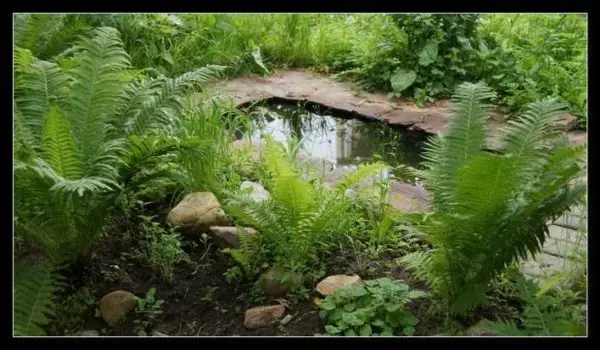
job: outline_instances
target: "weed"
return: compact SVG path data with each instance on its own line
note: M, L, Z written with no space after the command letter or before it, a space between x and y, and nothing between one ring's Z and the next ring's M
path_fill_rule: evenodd
M149 329L156 322L156 318L163 313L162 308L164 301L155 299L156 289L153 287L148 290L145 297L136 299L136 309L135 307L136 318L134 321L134 333L140 336L144 336L148 335Z

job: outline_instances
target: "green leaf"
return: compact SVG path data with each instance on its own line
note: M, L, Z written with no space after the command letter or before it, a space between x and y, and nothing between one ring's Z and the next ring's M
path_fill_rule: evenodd
M402 319L402 324L410 325L411 326L415 326L417 323L418 325L418 319L413 315L405 315Z
M371 324L378 327L382 327L386 324L385 323L384 321L380 319L377 319L373 321L372 320Z
M359 332L360 336L370 336L372 333L372 329L370 325L368 324L364 324L361 328L360 326Z
M399 309L400 305L401 304L395 303L386 303L384 306L386 310L386 311L391 312L397 311Z
M171 55L168 51L163 51L160 57L167 62L172 65L174 65L174 61Z
M325 331L329 334L337 334L341 332L341 330L334 326L330 325L326 325L325 327Z
M398 93L403 91L412 85L415 81L417 76L414 71L410 70L398 69L390 79L390 81L393 91Z
M408 298L411 299L415 299L427 296L427 293L423 291L417 290L413 290L408 293Z
M410 336L415 333L415 328L411 326L410 326L403 328L403 333L408 336Z
M344 322L349 324L353 326L360 326L364 324L365 322L365 320L363 320L357 317L355 314L351 313L344 313L342 317L342 319Z
M260 50L260 47L255 45L252 50L252 56L254 60L255 63L263 70L265 74L269 74L269 70L266 67L263 62L262 57Z
M388 326L384 326L383 328L382 326L382 332L379 334L382 336L393 336L393 330L392 328Z
M419 65L423 66L427 66L434 62L436 59L438 55L438 44L436 41L430 40L432 41L427 42L423 48L419 55Z
M343 309L348 312L352 312L356 308L356 304L354 303L351 303L344 305Z
M326 299L322 301L320 305L319 305L321 309L325 310L330 311L336 308L336 306L330 299Z
M346 336L355 336L357 335L355 331L351 329L349 331L348 329L345 333Z

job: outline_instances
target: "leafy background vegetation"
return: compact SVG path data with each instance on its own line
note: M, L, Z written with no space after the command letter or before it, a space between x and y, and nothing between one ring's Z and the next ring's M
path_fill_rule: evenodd
M145 15L76 15L48 16L44 15L20 16L16 22L16 42L20 47L30 49L36 57L44 59L61 55L69 40L97 26L110 26L119 29L134 68L152 68L168 76L176 76L206 64L227 65L230 76L251 73L265 74L275 67L309 67L357 80L365 88L387 91L396 96L412 98L419 104L450 96L456 86L463 81L484 81L498 92L498 104L510 113L517 112L528 103L549 95L562 99L584 127L587 114L587 17L576 14L422 15L348 15L302 14L288 15L276 14L254 15L179 15L151 14Z
M583 172L584 147L571 147L554 132L554 120L566 110L575 115L584 129L587 118L587 19L580 15L333 15L318 14L206 15L129 14L125 15L22 15L15 15L14 94L15 255L15 335L43 335L50 321L73 325L65 310L82 310L92 304L88 294L61 299L58 295L69 288L64 281L63 268L87 262L92 245L112 233L109 226L124 219L141 234L138 258L171 282L178 264L192 264L182 237L145 210L152 205L172 202L193 191L213 191L235 223L257 229L261 236L240 235L241 247L228 250L236 264L224 275L228 282L246 280L262 282L274 271L290 278L296 293L323 276L326 259L351 250L359 272L367 271L371 260L385 258L391 251L429 287L434 306L449 319L484 304L495 281L516 262L538 252L547 234L546 222L584 199L585 187L568 184ZM265 157L257 160L243 150L232 148L233 135L252 128L247 116L205 88L214 80L248 74L268 74L277 68L308 68L358 82L364 89L386 91L391 98L413 99L419 106L452 96L457 107L445 137L434 137L427 142L425 170L416 172L433 196L432 213L396 216L387 206L388 182L379 181L376 196L362 194L359 184L390 167L380 162L365 164L326 192L318 172L303 174L304 165L298 158L300 139L284 145L266 138ZM412 301L426 296L398 281L381 278L327 297L321 305L329 334L413 334L421 316L408 311ZM546 286L540 289L532 282L513 277L514 290L523 304L522 320L485 320L480 326L505 334L582 334L582 322L572 300ZM513 119L503 140L503 155L483 153L485 119L492 104L502 107ZM148 333L164 301L155 298L155 289L150 289L145 299L137 299L137 334ZM260 181L272 196L262 203L249 202L238 190L243 180Z

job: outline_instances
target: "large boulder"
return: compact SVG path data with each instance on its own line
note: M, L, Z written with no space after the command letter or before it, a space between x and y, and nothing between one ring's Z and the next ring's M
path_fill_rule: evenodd
M315 288L317 292L324 296L328 296L332 294L336 291L345 287L356 284L361 283L361 278L357 275L348 276L350 275L333 275L327 277L317 284L316 288Z
M192 234L197 234L203 232L211 226L227 226L229 222L219 202L213 193L209 192L196 192L187 195L176 207L172 209L167 218L167 220L171 225L180 227L185 233Z
M238 248L240 245L239 236L241 230L234 226L210 226L209 231L213 236L218 245L221 249L228 248ZM257 231L251 228L244 228L245 233L252 235L256 235Z
M285 312L285 307L282 305L273 305L271 306L260 306L249 309L245 312L244 326L247 328L252 329L258 328L270 325L283 316Z
M108 325L112 327L118 324L122 320L123 320L128 313L135 308L136 302L136 296L128 291L118 290L107 294L100 300L99 307L101 315Z

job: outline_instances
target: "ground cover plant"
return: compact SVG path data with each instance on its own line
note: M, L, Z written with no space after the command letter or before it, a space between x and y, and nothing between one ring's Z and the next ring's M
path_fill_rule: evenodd
M584 216L587 198L586 145L573 146L559 122L570 113L584 130L587 122L587 17L576 14L374 14L17 14L14 18L13 170L14 174L14 334L18 336L132 336L330 335L361 336L500 335L543 336L586 335L587 263L585 222L576 224L583 243L574 244L566 234L558 240L550 225L568 213ZM264 100L268 108L252 101L241 105L224 96L221 83L240 76L250 77L249 85L283 77L279 72L293 70L315 75L334 85L342 81L365 99L361 103L428 108L447 114L447 128L439 135L430 135L411 125L394 126L381 119L375 128L347 107L345 111L292 108ZM547 277L531 277L522 264L548 255L549 246L567 242L571 252L553 254L571 265ZM500 109L505 115L495 152L487 151L489 118ZM284 131L265 135L265 127L276 125ZM343 119L362 120L356 125L337 123ZM354 136L346 140L339 134L342 129ZM328 125L325 115L337 122Z

